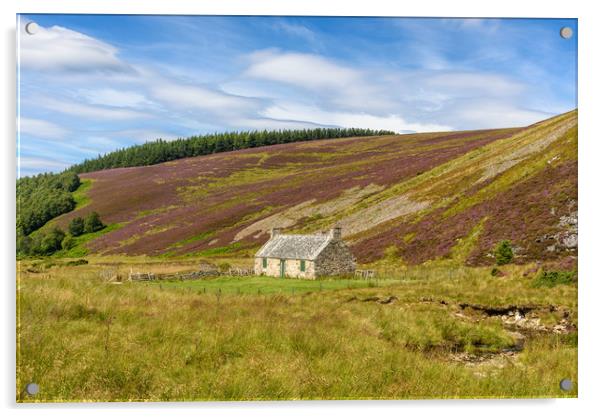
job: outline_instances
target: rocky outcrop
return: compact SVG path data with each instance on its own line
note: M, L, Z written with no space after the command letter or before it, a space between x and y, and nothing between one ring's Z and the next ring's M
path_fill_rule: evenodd
M575 252L578 247L578 212L576 209L576 201L571 200L568 207L570 211L568 215L560 216L557 226L560 230L555 233L550 233L539 236L536 240L537 243L542 243L546 244L546 251L555 253L564 251ZM556 210L552 209L552 213L554 214Z

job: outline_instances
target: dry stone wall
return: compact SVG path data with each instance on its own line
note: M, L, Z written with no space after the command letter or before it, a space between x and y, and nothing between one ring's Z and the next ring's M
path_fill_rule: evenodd
M341 240L334 240L317 256L316 263L316 276L345 275L353 275L356 267L355 258L347 246Z

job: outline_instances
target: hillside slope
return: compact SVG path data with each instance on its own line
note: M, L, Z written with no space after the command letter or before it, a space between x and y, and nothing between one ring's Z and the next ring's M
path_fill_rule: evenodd
M466 264L491 264L491 250L502 238L511 240L517 252L517 261L542 260L576 255L577 175L577 112L573 111L524 128L352 138L284 144L179 160L152 166L115 169L83 174L82 179L92 180L88 204L55 220L64 227L71 218L96 210L106 223L121 225L88 243L88 251L99 254L198 255L250 255L267 239L269 228L277 226L296 232L315 232L339 223L359 262L368 263L384 258L412 264L440 258L451 258Z

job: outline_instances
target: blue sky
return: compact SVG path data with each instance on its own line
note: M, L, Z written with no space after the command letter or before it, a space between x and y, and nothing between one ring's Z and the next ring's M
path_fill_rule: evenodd
M393 130L402 133L521 126L576 108L577 21L573 19L477 19L164 16L22 15L18 16L19 101L19 175L62 170L72 164L112 150L158 138L168 139L218 131L296 128L323 126L362 127ZM572 27L575 36L567 40L559 37L559 29L564 26ZM34 20L40 28L33 36L25 33L24 26Z

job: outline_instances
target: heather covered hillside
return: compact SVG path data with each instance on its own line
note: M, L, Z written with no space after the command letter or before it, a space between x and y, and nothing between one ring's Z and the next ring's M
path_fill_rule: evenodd
M339 224L358 261L365 264L385 259L395 263L415 264L438 259L449 259L468 264L491 264L493 247L504 239L511 242L518 262L557 259L576 255L577 181L577 112L573 111L524 128L346 138L281 144L176 160L152 166L120 168L82 174L83 187L87 187L87 203L53 221L64 228L71 219L96 210L109 227L83 244L87 252L96 254L229 256L234 257L250 255L268 239L270 227L283 227L288 232L314 232Z

